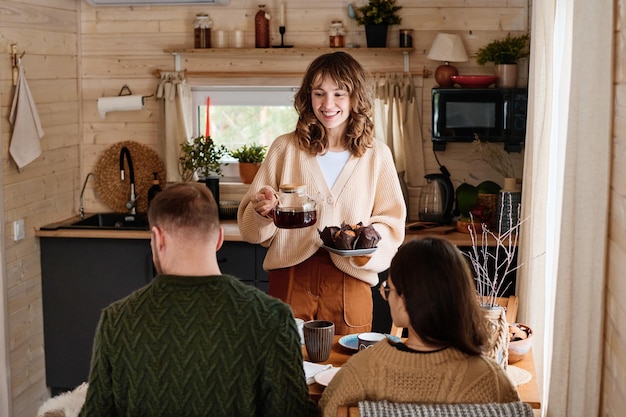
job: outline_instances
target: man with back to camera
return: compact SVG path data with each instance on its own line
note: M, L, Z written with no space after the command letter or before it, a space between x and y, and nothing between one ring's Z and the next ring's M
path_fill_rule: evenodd
M158 275L153 282L109 306L103 311L95 336L87 396L80 417L115 416L258 416L300 416L317 415L316 405L309 397L303 369L301 346L293 315L287 305L230 276L221 274L216 254L223 242L223 231L219 223L217 204L206 186L198 183L183 183L170 186L156 196L148 211L153 259Z

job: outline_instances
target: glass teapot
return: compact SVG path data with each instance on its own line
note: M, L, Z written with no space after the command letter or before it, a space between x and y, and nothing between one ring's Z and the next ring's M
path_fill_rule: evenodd
M274 223L278 228L291 229L313 226L317 220L316 202L305 193L305 184L283 184L279 186L279 191L276 195L277 203L273 211L273 219Z

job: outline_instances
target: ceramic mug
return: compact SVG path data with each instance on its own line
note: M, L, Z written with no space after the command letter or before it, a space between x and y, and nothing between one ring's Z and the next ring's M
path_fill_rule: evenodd
M303 328L304 341L309 360L313 362L321 362L325 361L329 358L334 338L335 326L333 322L322 320L311 320L304 323Z
M365 333L360 333L358 336L358 351L362 350L367 349L373 346L373 345L386 337L383 333L370 332Z

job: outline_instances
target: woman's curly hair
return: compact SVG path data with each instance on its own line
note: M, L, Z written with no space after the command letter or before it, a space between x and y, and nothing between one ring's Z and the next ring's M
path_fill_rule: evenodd
M309 66L303 78L302 84L295 96L294 106L299 116L296 127L295 132L300 148L314 155L326 153L328 146L328 138L325 128L316 117L313 111L311 95L313 90L321 85L325 77L328 77L336 83L338 87L348 92L350 97L351 110L345 135L343 139L344 144L354 156L361 156L374 142L374 130L371 97L371 84L368 84L368 75L361 65L350 55L344 52L335 52L322 55L315 59Z

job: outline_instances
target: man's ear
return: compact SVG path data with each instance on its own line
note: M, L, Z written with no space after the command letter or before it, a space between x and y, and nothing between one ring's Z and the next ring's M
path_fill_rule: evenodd
M224 231L222 226L219 227L219 232L218 239L216 245L216 252L222 247L224 240Z
M156 226L151 227L152 239L153 237L155 247L160 251L162 248L164 244L164 239L163 230Z

